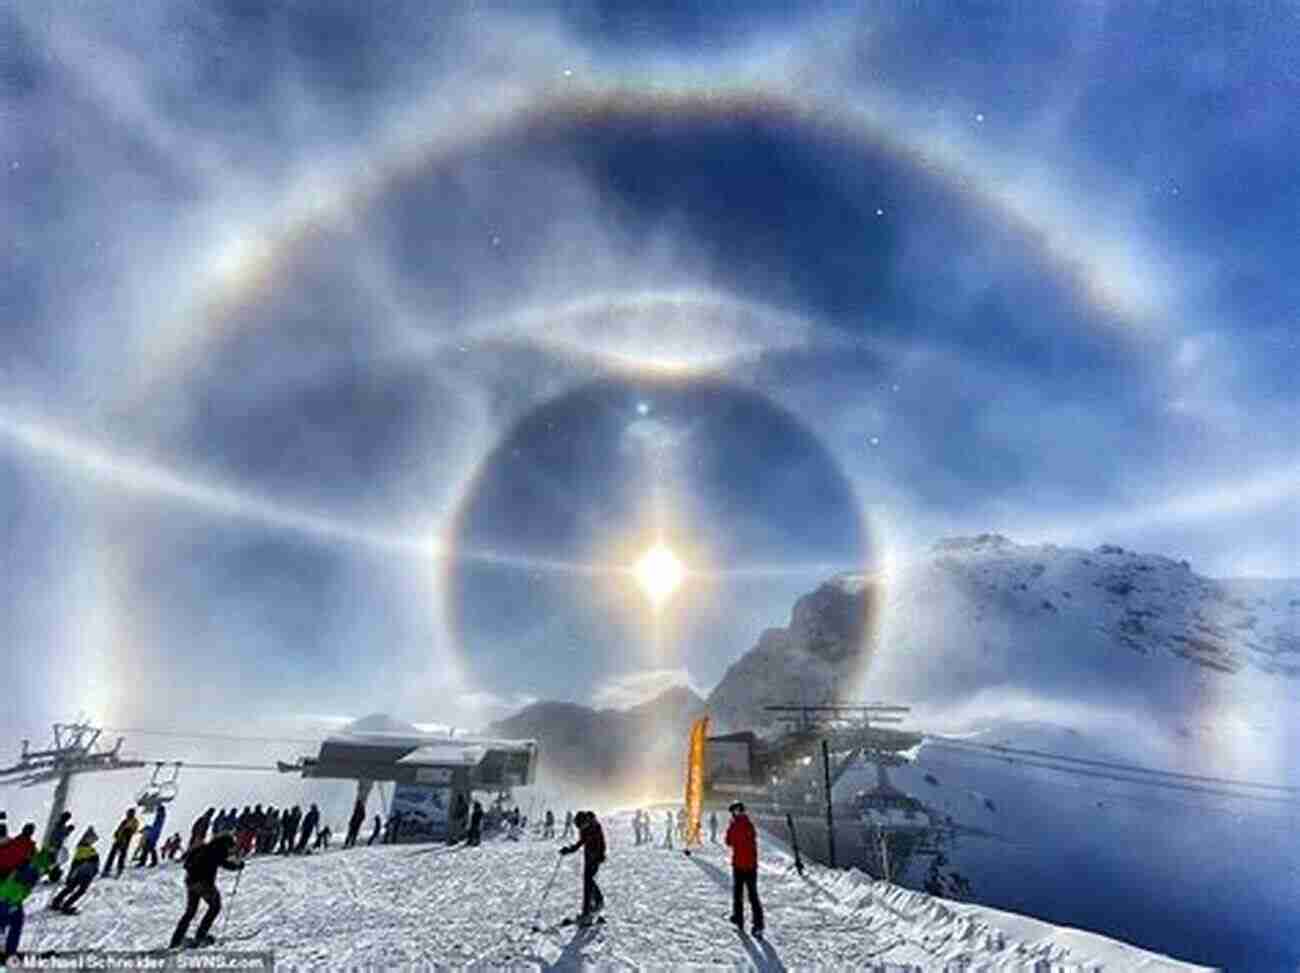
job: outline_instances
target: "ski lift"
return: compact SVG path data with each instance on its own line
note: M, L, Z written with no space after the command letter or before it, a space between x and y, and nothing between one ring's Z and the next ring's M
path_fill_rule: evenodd
M182 763L178 761L172 764L156 763L149 783L137 797L136 802L144 811L152 811L175 799L178 793L177 777Z

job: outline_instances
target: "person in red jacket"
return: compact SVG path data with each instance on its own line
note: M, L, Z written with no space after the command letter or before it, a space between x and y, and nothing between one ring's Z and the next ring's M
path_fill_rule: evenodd
M598 869L605 859L606 846L602 827L592 811L580 811L573 819L579 830L578 840L574 844L560 848L560 854L565 855L575 852L581 847L584 851L583 889L582 911L576 921L581 925L589 925L604 907L604 896L595 880Z
M746 814L743 803L737 801L729 806L732 818L725 835L725 844L732 849L733 883L733 906L730 920L738 929L743 927L744 919L742 895L747 889L753 924L752 929L754 936L761 936L764 928L763 912L757 889L757 840L754 826Z
M26 823L18 836L12 838L0 844L0 879L24 866L32 859L36 851L36 846L33 838L36 828L35 823Z

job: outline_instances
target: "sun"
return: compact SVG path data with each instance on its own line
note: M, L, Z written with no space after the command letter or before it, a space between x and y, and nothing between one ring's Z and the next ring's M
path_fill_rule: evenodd
M633 573L638 583L655 607L662 605L681 584L685 576L685 570L680 560L664 544L658 543L639 558L633 568Z

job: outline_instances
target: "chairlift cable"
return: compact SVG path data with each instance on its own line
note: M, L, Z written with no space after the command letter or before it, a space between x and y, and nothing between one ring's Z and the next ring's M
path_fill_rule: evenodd
M1039 750L977 743L971 741L927 734L925 740L932 743L990 753L999 756L1022 756L1038 758L1121 772L1143 774L1155 777L1166 777L1193 782L1270 790L1290 794L1300 794L1300 787L1278 784L1163 770L1113 762L1051 753Z
M1281 804L1296 804L1296 797L1284 794L1272 795L1229 790L1170 779L1162 779L1159 773L1146 776L1128 776L1048 761L1018 758L1014 761L1019 766L1050 770L1080 776L1150 787L1156 787L1241 800L1250 800ZM1002 753L989 748L973 747L965 751L988 759L1001 760L1009 759Z

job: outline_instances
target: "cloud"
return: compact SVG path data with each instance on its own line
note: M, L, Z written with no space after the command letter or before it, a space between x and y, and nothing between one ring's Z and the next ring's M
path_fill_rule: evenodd
M671 669L654 669L625 673L609 680L597 687L592 697L592 705L597 708L627 709L653 699L669 689L685 686L700 695L705 695L693 685L688 671L684 668Z
M537 701L536 697L525 693L496 693L484 690L473 690L457 696L452 705L478 727L512 715L521 709Z
M1129 12L982 22L967 36L943 13L775 13L701 21L653 12L655 44L638 50L639 13L628 22L451 10L433 32L423 4L398 5L382 19L330 7L274 12L276 27L211 9L147 2L120 9L13 14L20 29L0 106L11 120L0 197L18 243L0 256L0 303L6 307L0 440L34 501L4 508L5 598L19 655L62 632L65 654L32 660L19 695L25 713L126 699L151 669L214 694L271 671L228 705L347 709L363 698L415 713L433 693L450 708L431 720L488 720L517 708L579 640L547 596L508 605L475 573L480 615L517 615L520 637L451 631L436 556L455 532L458 504L517 419L593 377L703 368L792 410L835 457L860 502L902 546L958 529L1125 543L1189 558L1210 572L1296 573L1293 285L1285 276L1289 207L1250 187L1285 183L1291 153L1269 158L1287 106L1268 102L1266 49L1234 79L1216 38L1202 34L1153 58L1165 86L1153 91L1122 50L1151 25ZM762 564L824 556L828 505L770 462L762 480L800 529L776 537ZM668 452L693 424L631 405L622 448ZM727 536L765 537L773 516L732 490L730 510L700 509ZM623 706L670 685L651 671L564 690ZM721 588L754 630L785 620L790 601ZM544 549L525 564L505 530L497 561L513 579L570 568ZM694 672L720 672L749 642L733 636L690 647ZM1241 151L1258 175L1225 194L1218 166ZM699 22L735 43L697 47ZM1207 92L1242 111L1204 114ZM597 682L629 660L579 670Z

